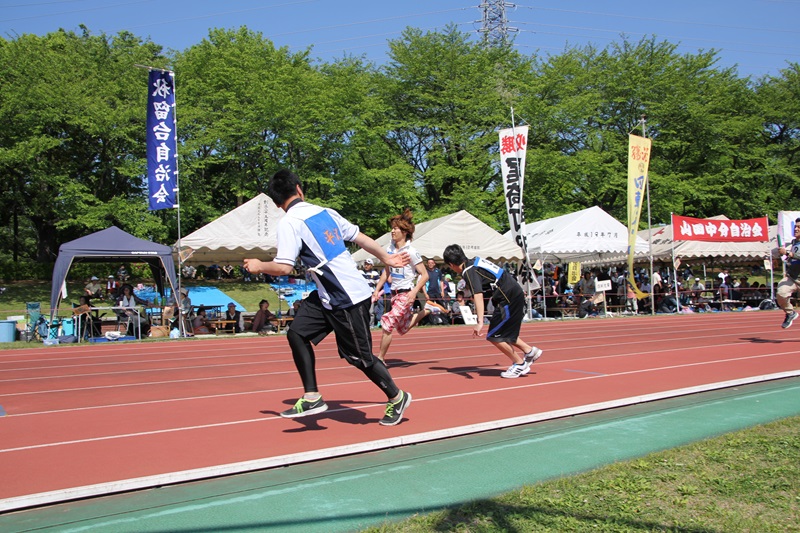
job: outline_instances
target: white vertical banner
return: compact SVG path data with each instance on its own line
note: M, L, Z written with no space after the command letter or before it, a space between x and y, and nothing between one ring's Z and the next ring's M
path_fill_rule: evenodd
M527 257L527 247L523 229L524 223L523 200L523 191L528 129L528 125L514 128L504 129L499 131L500 143L501 171L503 180L503 188L512 236L517 245L521 247Z

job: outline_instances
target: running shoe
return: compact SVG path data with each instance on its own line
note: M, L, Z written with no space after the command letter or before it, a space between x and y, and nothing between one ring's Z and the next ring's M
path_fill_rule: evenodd
M524 355L524 363L529 367L537 360L542 356L543 350L536 347L532 347L532 350Z
M404 412L412 400L411 394L400 390L401 394L401 398L394 403L390 401L387 404L384 417L380 420L379 424L386 426L392 426L398 424L401 420Z
M294 418L312 415L326 411L328 407L321 397L316 400L310 400L300 397L292 408L280 413L281 416L285 418Z
M505 371L500 374L502 378L517 378L528 373L530 370L530 364L523 362L522 364L518 364L514 363Z
M783 322L781 328L786 329L790 327L795 319L798 317L798 313L793 311L791 312L786 314L785 319Z

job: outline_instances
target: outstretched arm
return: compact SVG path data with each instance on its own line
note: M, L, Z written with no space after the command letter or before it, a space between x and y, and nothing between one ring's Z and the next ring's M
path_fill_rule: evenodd
M295 268L291 265L269 261L267 262L252 258L247 258L243 260L243 266L248 272L256 274L263 273L273 276L282 276L289 275Z

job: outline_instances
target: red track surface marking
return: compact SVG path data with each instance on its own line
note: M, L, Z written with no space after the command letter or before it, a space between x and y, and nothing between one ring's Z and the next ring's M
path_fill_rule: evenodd
M523 338L546 351L528 376L508 381L498 376L510 363L485 340L472 339L470 327L421 328L395 339L388 358L394 378L414 399L402 424L389 428L378 425L386 400L362 374L338 358L332 336L316 348L320 387L331 409L320 416L285 421L278 416L302 391L284 336L57 347L0 352L0 403L9 415L0 419L0 511L4 510L384 448L745 383L800 375L800 330L781 330L781 312L758 312L541 322L523 325Z

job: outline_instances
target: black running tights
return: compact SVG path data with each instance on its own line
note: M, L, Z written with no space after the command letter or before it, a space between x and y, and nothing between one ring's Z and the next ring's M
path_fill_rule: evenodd
M314 349L311 343L296 333L289 329L287 337L296 367L300 375L305 393L314 393L319 392L316 378ZM388 399L396 397L399 393L399 389L395 384L384 362L374 356L371 365L365 366L362 361L356 366L374 383L386 394Z

